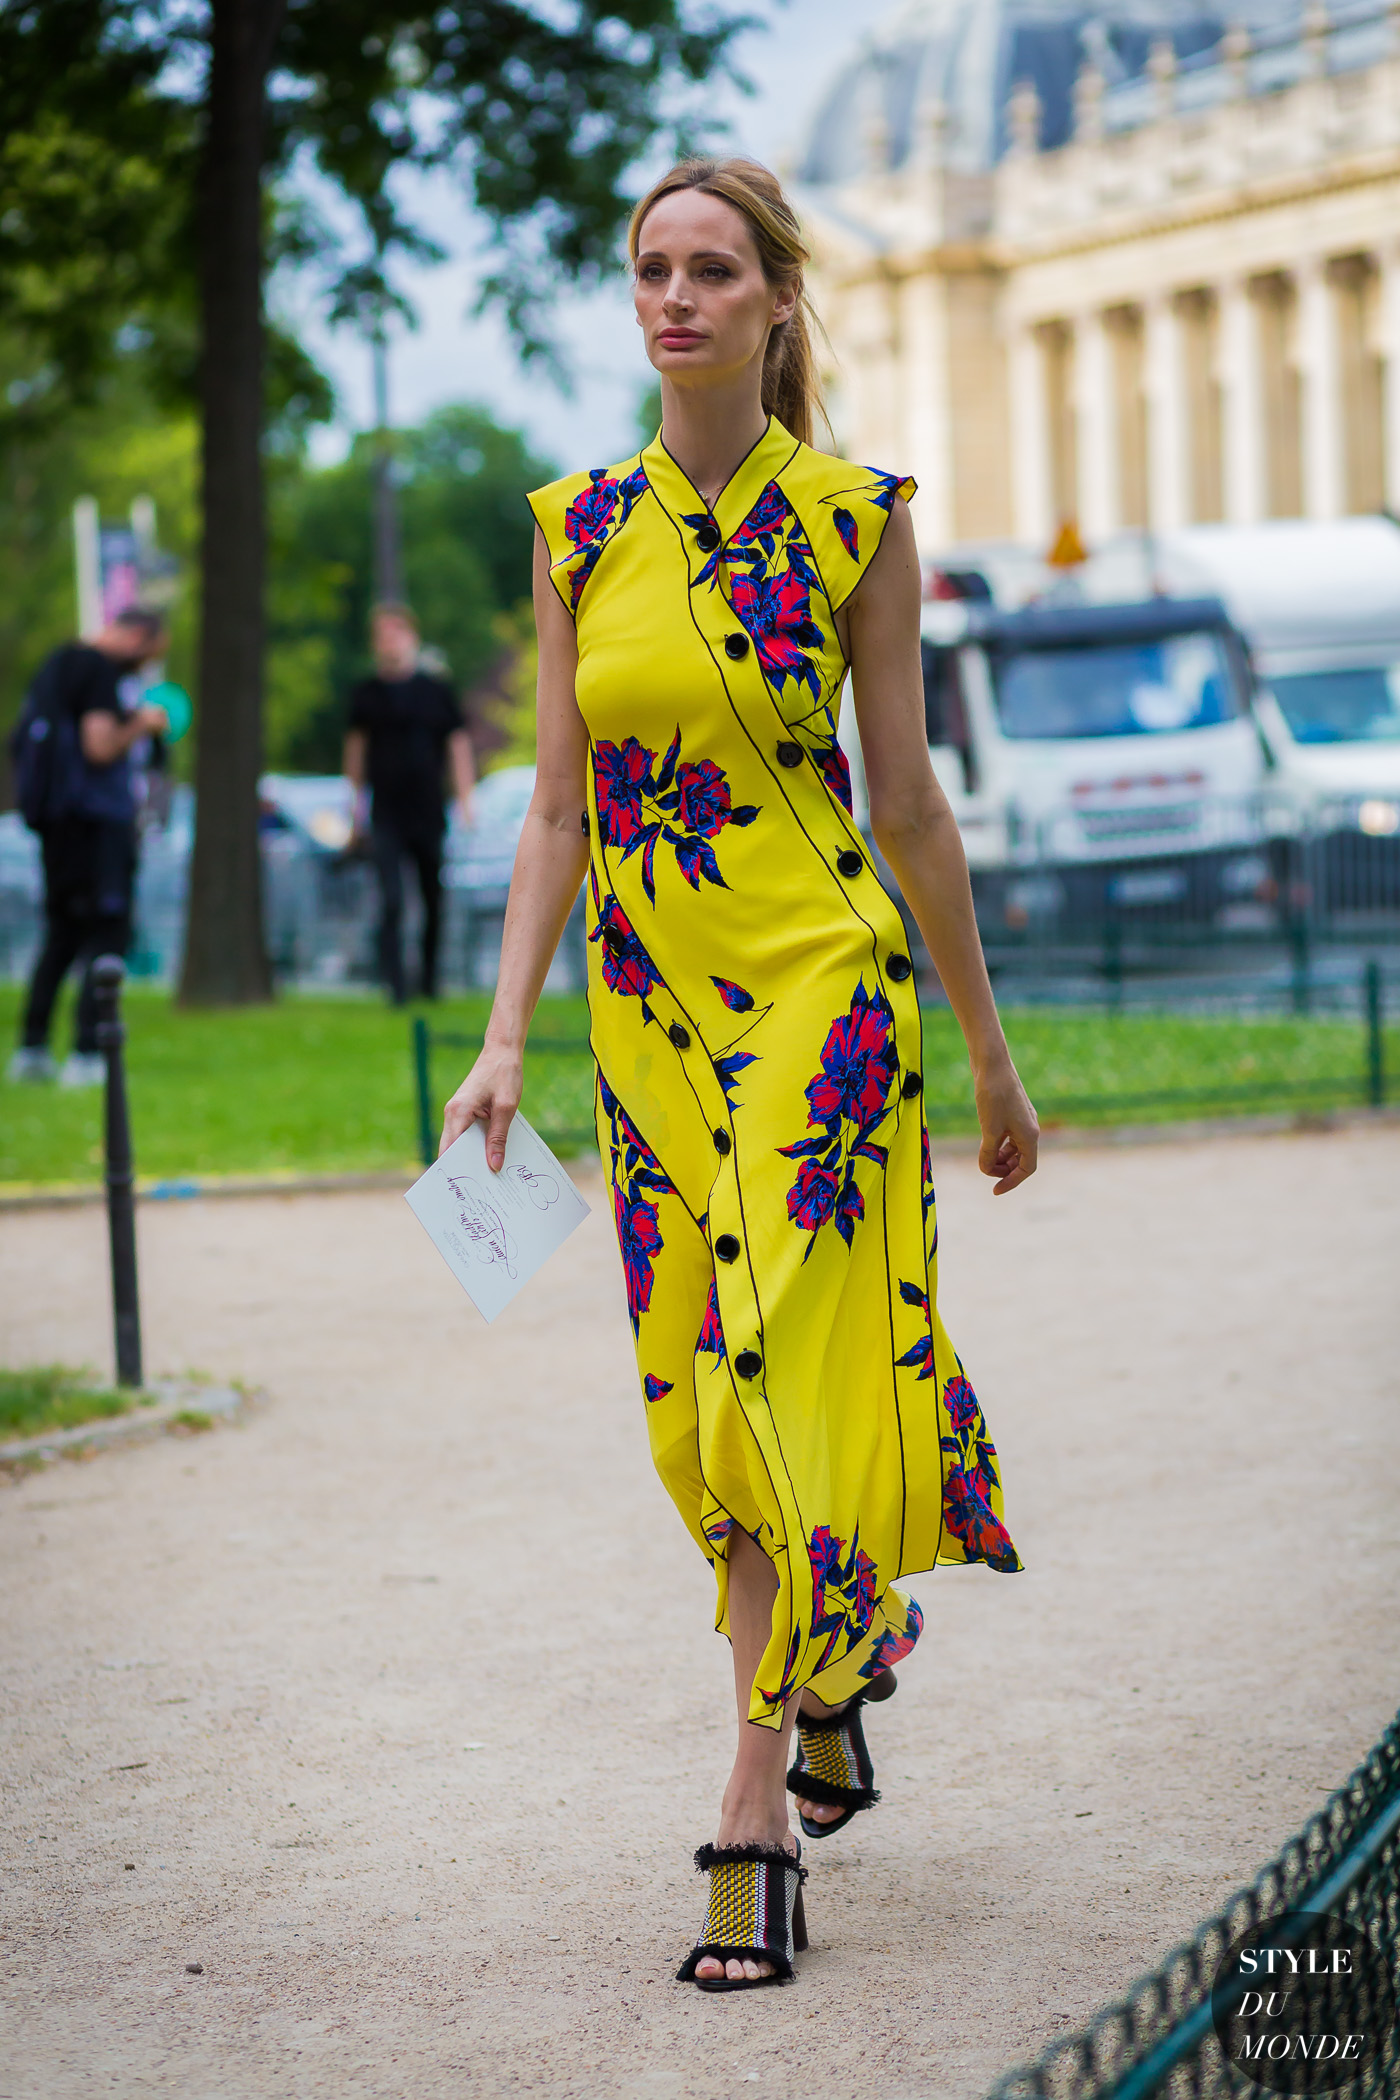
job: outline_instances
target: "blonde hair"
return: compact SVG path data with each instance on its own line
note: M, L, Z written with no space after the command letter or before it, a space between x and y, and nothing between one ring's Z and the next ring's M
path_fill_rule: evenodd
M692 188L729 203L743 216L753 237L765 279L775 289L796 290L796 302L790 320L771 329L762 374L762 406L803 443L813 444L816 419L827 420L812 348L812 332L819 324L804 290L804 267L810 259L796 214L776 176L760 163L740 158L723 159L691 158L678 163L649 190L632 212L627 245L634 267L638 259L642 226L651 209L666 196Z

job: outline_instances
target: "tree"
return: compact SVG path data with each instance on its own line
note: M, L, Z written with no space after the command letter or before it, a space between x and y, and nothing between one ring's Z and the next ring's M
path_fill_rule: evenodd
M40 139L49 126L69 141L69 151L145 184L149 214L135 205L64 226L41 155L0 158L0 227L18 228L0 268L17 283L30 263L62 252L93 273L90 321L68 345L60 319L30 293L23 320L77 385L101 362L105 321L122 308L176 310L184 297L198 313L197 397L202 431L203 533L197 831L182 998L193 1004L234 1003L268 997L256 832L264 651L266 278L269 182L304 156L360 208L367 249L345 260L332 300L389 297L385 273L395 254L429 247L397 210L390 178L397 167L453 168L497 232L500 260L484 294L502 305L527 351L547 351L539 302L559 273L584 278L603 266L624 210L626 178L644 152L678 135L670 83L702 81L722 64L740 20L686 0L573 0L567 9L538 9L527 0L445 0L428 11L411 0L208 0L202 11L168 0L0 0L0 73L21 139ZM169 238L152 238L147 220L174 212ZM16 293L0 285L0 321Z
M504 630L531 593L532 524L522 495L557 471L483 410L455 403L438 409L418 428L395 433L395 462L406 594L421 619L424 639L442 653L458 690L476 685L506 651ZM343 462L314 470L295 458L273 464L270 495L271 571L269 591L268 752L275 765L327 771L339 766L345 688L367 669L367 630L372 591L372 486L375 440L361 438Z

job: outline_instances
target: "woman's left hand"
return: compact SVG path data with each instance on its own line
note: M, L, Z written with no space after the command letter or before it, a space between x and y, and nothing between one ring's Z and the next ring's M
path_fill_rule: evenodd
M1040 1125L1015 1069L1009 1063L1003 1068L976 1080L976 1108L981 1134L979 1168L985 1175L996 1176L993 1193L999 1195L1015 1189L1036 1171Z

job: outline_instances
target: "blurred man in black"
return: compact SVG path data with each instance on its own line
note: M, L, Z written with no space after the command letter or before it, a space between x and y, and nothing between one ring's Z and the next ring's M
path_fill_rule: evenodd
M380 605L372 614L371 639L376 674L358 683L351 693L343 768L356 794L356 831L364 835L364 787L369 791L368 825L380 887L379 966L381 979L395 1004L404 1003L407 991L402 945L403 861L413 863L424 906L420 987L423 997L436 997L445 806L445 762L450 762L453 790L465 814L475 777L472 748L460 706L448 682L420 668L420 636L413 614L401 605Z
M71 766L52 782L49 806L34 824L41 841L45 884L46 939L33 970L24 1013L21 1045L12 1058L9 1075L16 1080L58 1079L68 1086L99 1085L104 1077L89 966L102 953L123 955L130 942L136 858L136 811L129 757L134 744L167 729L165 711L149 705L123 706L120 685L129 674L164 653L167 639L161 614L135 607L116 615L92 641L66 644L44 661L32 684L26 710L44 721L57 747L61 728L70 730ZM73 1052L59 1073L48 1047L54 1005L63 980L75 963L83 965Z

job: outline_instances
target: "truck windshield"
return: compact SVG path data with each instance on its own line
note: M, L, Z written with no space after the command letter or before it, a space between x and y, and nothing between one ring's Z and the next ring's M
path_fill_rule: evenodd
M1093 738L1176 732L1226 723L1237 715L1231 663L1222 636L1201 631L1155 640L1025 650L992 657L1002 733L1013 739Z
M1361 741L1400 741L1400 662L1386 665L1334 669L1274 677L1269 683L1296 741L1309 744Z

